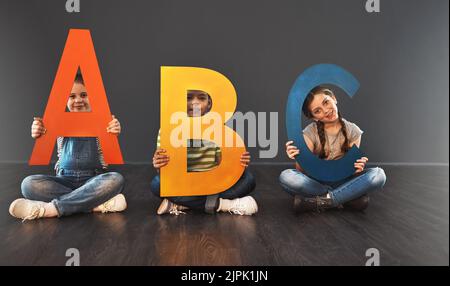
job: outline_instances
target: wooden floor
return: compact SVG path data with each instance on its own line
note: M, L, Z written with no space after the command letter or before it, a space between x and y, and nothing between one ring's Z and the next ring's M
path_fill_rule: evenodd
M51 173L51 167L30 167L18 164L0 164L0 177L2 184L0 188L0 265L65 265L67 259L65 255L67 248L77 248L80 252L81 265L364 265L367 259L365 253L368 248L376 248L380 251L380 265L449 265L449 167L384 167L388 180L384 190L372 196L370 208L364 213L334 210L319 214L295 215L292 211L292 198L282 191L278 183L278 175L286 166L276 165L272 166L262 165L249 167L256 177L257 185L254 195L259 205L259 213L253 217L224 214L212 215L189 211L185 216L157 216L156 211L159 201L150 194L150 182L154 172L150 166L140 165L122 166L117 168L127 179L125 193L129 207L125 212L113 214L82 214L60 219L44 219L22 223L8 214L8 207L11 201L20 196L20 184L24 176L35 173Z

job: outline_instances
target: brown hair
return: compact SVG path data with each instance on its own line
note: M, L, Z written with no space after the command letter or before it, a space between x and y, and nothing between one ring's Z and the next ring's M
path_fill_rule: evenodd
M302 107L302 111L304 115L308 118L314 118L309 107L313 100L315 95L320 94L324 94L335 97L333 91L328 88L321 86L317 86L311 90L308 94L306 98ZM321 149L319 154L319 158L323 159L327 157L327 155L325 152L325 148L326 140L325 136L324 123L318 120L317 119L316 124L321 145ZM341 126L341 130L345 139L341 147L342 152L345 153L350 149L346 126L339 111L338 111L338 116Z
M84 85L84 82L83 77L81 73L80 69L78 69L77 74L76 74L74 82L80 83Z
M212 99L210 95L206 92L201 90L188 90L187 92L188 96L190 95L199 94L203 94L208 96L208 100L209 106L206 112L207 114L212 108Z

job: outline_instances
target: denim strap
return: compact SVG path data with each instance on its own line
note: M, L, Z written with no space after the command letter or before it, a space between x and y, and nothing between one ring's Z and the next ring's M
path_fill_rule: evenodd
M100 173L101 173L101 171L96 169L92 170L75 170L63 169L59 169L58 171L58 175L65 176L72 176L76 177L87 176L94 176Z

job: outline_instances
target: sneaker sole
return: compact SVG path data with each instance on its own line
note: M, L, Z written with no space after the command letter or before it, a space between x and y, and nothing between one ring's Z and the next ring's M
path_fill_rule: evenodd
M13 214L13 211L18 201L22 200L24 199L17 199L15 200L11 203L11 204L9 208L9 211L10 215L16 218L20 218L18 217Z
M123 208L116 210L114 211L119 212L126 210L127 208L127 203L124 195L122 194L118 194L117 196L119 200L123 202L122 205L123 203Z
M157 214L160 215L164 214L168 211L164 211L167 209L169 201L167 199L163 199L163 200L160 205L157 211Z
M251 196L247 196L247 197L243 197L246 198L248 197L249 202L250 200L252 205L253 203L254 209L253 207L254 212L250 213L246 214L248 213L242 214L245 215L252 215L257 213L258 211L258 206L256 200ZM241 199L243 199L242 197Z
M249 196L253 202L255 207L255 210L253 214L257 213L258 211L258 206L256 201L253 197Z

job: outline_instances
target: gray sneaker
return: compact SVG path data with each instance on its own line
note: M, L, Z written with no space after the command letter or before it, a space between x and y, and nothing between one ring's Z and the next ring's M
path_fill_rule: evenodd
M315 212L321 212L329 208L333 207L331 198L328 198L324 196L319 196L308 198L302 197L298 195L294 195L294 211L297 213L302 213L314 211Z

